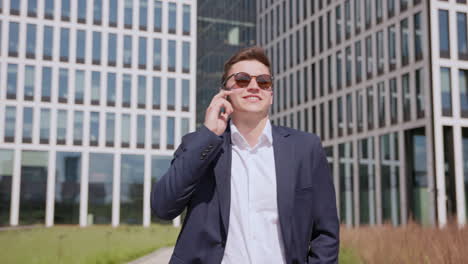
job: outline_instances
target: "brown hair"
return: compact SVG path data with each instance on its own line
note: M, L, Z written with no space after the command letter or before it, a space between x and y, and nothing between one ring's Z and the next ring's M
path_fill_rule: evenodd
M258 46L253 46L241 50L236 53L226 62L224 66L224 70L221 82L222 84L228 76L227 76L229 71L234 64L241 61L251 60L255 60L258 61L268 67L269 71L271 72L270 66L270 62L266 54L265 53L264 49Z

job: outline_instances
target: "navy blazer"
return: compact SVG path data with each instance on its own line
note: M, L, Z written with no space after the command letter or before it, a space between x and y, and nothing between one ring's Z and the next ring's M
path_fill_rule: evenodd
M219 137L203 125L197 131L184 136L180 145L175 153L169 169L153 187L151 194L151 205L153 213L162 219L171 220L187 209L185 218L170 263L175 264L189 263L218 264L222 261L228 234L230 207L231 149L231 138L228 124L227 130ZM277 186L277 199L279 219L287 263L337 263L339 247L339 224L336 207L334 186L324 151L318 136L284 127L272 125L272 130Z

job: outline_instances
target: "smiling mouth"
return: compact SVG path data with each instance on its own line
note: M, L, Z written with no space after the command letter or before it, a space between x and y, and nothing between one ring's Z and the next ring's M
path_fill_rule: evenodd
M246 96L242 98L246 99L247 101L256 102L262 100L260 97L256 96Z

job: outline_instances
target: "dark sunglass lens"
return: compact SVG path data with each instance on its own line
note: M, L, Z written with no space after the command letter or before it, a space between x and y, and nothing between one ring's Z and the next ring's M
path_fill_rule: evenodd
M246 73L242 73L242 72L235 75L235 80L238 86L242 87L246 87L250 82L251 78L251 76Z
M257 77L257 82L260 88L265 89L267 89L271 87L272 80L270 75L260 75L258 76Z

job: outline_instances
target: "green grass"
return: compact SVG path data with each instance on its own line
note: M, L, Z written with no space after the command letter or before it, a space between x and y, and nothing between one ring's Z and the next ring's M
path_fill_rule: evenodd
M0 231L0 260L2 264L42 264L65 263L70 264L79 263L100 264L123 263L147 254L159 248L174 245L180 229L165 225L153 225L147 228L139 226L122 226L115 228L108 226L93 226L84 228L67 226L57 226L49 228L38 228L4 231Z
M356 252L356 251L350 248L345 247L341 247L340 250L339 259L339 263L342 264L359 264L363 263Z

